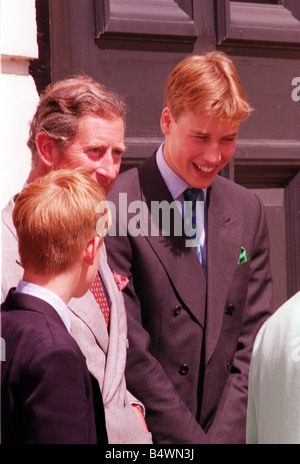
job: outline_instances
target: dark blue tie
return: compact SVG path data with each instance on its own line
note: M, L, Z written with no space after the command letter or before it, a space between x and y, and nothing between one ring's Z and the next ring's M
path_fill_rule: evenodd
M200 200L203 199L203 191L195 188L189 188L184 191L183 195L185 202L191 202L192 206L191 210L191 214L186 214L187 208L184 209L185 212L184 217L185 224L186 226L186 230L190 236L190 239L194 241L194 245L200 262L202 262L200 243L197 243L196 224L196 203L199 193L202 193Z

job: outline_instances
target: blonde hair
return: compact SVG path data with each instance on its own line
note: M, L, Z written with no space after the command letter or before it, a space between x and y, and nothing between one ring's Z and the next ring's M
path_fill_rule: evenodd
M22 266L49 275L57 274L64 271L75 263L87 242L97 235L103 238L110 223L110 216L108 204L106 201L104 191L85 169L79 168L72 170L63 169L51 172L31 183L21 192L17 199L13 212L13 221L17 232L19 244L19 252ZM99 221L101 215L98 211L100 202L102 214L106 210L108 219L105 226L105 221Z
M184 112L188 111L209 114L222 120L237 121L241 121L247 119L253 110L247 101L235 68L231 59L222 52L216 51L201 55L194 55L186 58L179 63L170 74L166 82L164 98L164 107L168 107L175 120L177 120Z

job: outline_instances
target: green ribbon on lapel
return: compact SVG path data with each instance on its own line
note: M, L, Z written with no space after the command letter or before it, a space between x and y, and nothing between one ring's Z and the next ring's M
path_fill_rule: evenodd
M247 257L245 248L241 247L240 255L239 257L238 264L241 264L247 262Z

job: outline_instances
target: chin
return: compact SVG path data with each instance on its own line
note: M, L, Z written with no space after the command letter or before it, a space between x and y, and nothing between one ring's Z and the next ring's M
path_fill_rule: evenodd
M220 172L218 171L211 176L208 176L204 177L204 175L200 180L198 177L196 184L198 184L194 187L201 189L209 188L218 174Z
M100 187L103 189L106 195L110 192L113 186L114 182L115 181L108 182L105 178L100 176L96 176L95 179Z
M112 186L110 186L106 187L108 186L104 187L102 186L103 189L106 196L111 190L112 188Z

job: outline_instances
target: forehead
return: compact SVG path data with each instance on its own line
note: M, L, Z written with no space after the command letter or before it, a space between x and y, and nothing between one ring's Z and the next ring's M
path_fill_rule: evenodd
M241 121L233 121L220 119L212 115L203 113L191 112L184 112L179 118L177 122L180 127L180 125L190 132L199 132L205 134L214 134L219 135L235 133L237 132Z
M79 119L77 135L77 138L82 138L86 139L91 138L98 137L102 138L113 137L117 140L122 141L124 138L125 132L123 119L121 117L117 117L112 119L108 119L92 115L84 115Z

